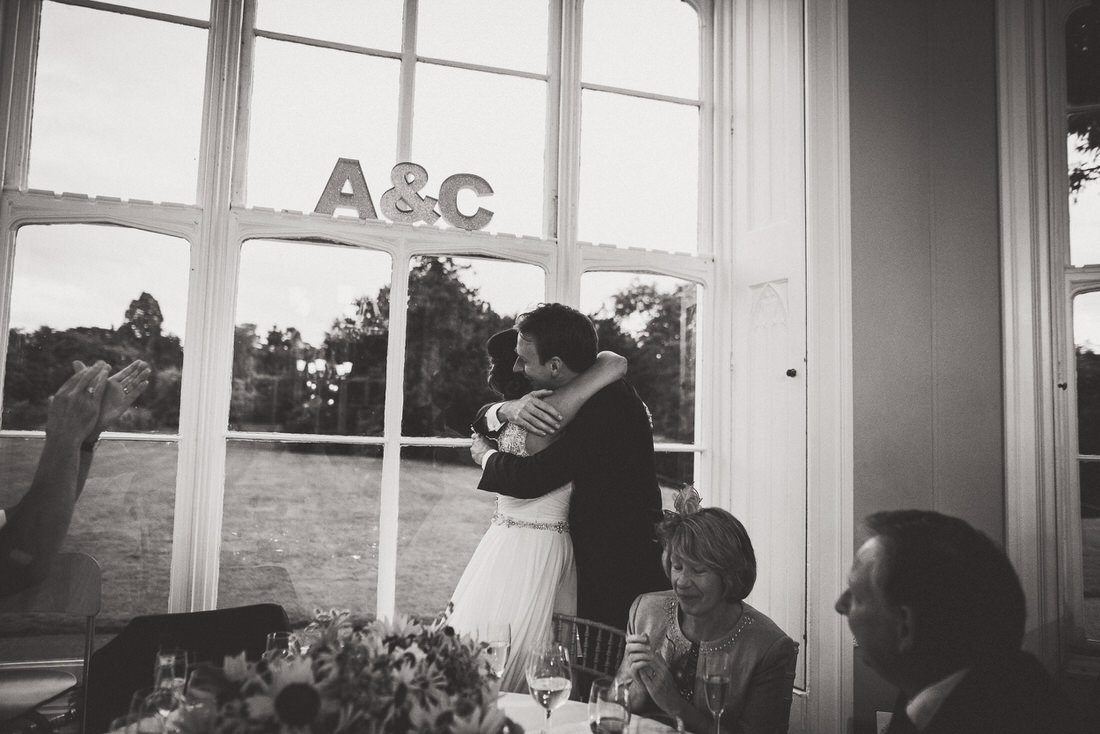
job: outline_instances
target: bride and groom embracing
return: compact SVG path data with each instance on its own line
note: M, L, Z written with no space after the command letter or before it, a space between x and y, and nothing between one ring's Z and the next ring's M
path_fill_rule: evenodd
M574 614L625 630L630 605L640 593L669 588L654 530L662 516L660 491L656 478L651 424L648 409L625 379L626 359L609 352L598 352L598 339L591 321L583 314L562 304L544 304L518 317L515 329L495 334L488 342L491 361L490 385L507 400L482 408L473 425L472 459L484 468L479 489L498 494L491 525L475 551L452 596L453 611L448 622L458 631L474 634L490 619L510 622L512 649L501 683L502 690L526 691L523 669L526 651L549 636L552 612Z

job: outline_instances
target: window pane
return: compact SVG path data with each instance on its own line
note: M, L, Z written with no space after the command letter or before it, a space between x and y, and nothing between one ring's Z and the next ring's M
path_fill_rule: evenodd
M697 251L699 113L698 108L585 90L582 96L583 109L582 120L578 238L584 241L610 243L668 251Z
M72 374L71 362L78 359L88 364L102 358L116 370L140 358L154 368L149 387L113 429L175 433L178 423L189 256L187 243L177 238L119 227L88 225L23 226L17 233L11 299L11 316L4 390L3 429L43 429L49 396Z
M312 619L312 608L337 608L373 614L376 608L378 525L382 456L380 447L235 441L228 441L218 604L220 608L276 600L285 607L293 624Z
M1068 120L1067 153L1070 189L1069 204L1071 258L1074 266L1100 262L1100 112L1069 115Z
M465 215L472 215L479 206L495 213L485 230L542 237L543 188L546 84L541 81L421 64L417 68L413 161L427 168L431 180L423 194L437 195L441 181L460 172L483 177L495 191L491 197L480 198L467 191L468 198L459 197L459 209Z
M476 489L482 472L472 461L468 448L416 448L402 450L396 604L396 612L432 616L443 611L468 561L490 522L495 506L495 494Z
M671 277L629 273L589 272L581 277L581 310L588 314L596 324L601 348L612 350L626 357L629 365L627 379L634 386L652 414L655 442L694 442L696 354L696 319L699 287L695 284Z
M97 640L101 642L118 631L135 615L167 612L177 457L175 442L103 440L99 443L84 490L76 505L62 551L83 551L95 557L103 569L103 600L97 623ZM0 506L10 507L29 486L45 440L41 439L0 438L0 473L5 479L0 486ZM75 621L71 627L51 623L43 625L23 624L17 628L4 628L0 636L14 635L14 640L0 639L0 647L6 654L15 642L10 659L41 659L44 648L66 656L66 648L55 638L59 635L83 637ZM73 652L82 655L79 645Z
M128 7L198 19L209 19L211 0L112 0L112 4L122 5Z
M682 0L585 0L583 19L582 81L692 99L699 98L699 17L689 3Z
M236 430L352 435L381 435L383 425L389 286L392 260L386 254L362 249L306 243L254 240L242 245L234 350L233 389L229 426Z
M1100 8L1093 4L1089 4L1074 11L1069 17L1066 27L1067 69L1067 98L1070 105L1100 104Z
M544 291L544 272L536 266L482 259L418 257L411 261L402 434L408 436L431 436L470 437L469 426L476 410L497 397L487 386L488 364L486 342L491 335L512 325L517 315L540 302Z
M1087 639L1100 643L1100 463L1089 461L1081 461L1080 468L1081 508L1083 567L1083 585L1085 614L1084 625Z
M1073 324L1076 353L1076 380L1078 427L1078 452L1083 455L1100 455L1100 362L1100 291L1078 295L1074 300ZM1082 540L1086 627L1089 639L1100 640L1100 462L1081 460L1080 465L1080 509L1082 521Z
M452 0L419 0L417 52L420 56L466 62L545 74L547 65L548 0L481 0L476 3L459 3Z
M378 216L380 195L391 186L389 172L396 162L399 61L270 40L257 38L254 88L252 98L247 197L249 205L313 212L339 157L359 160Z
M258 0L256 27L260 29L389 51L399 51L401 47L403 0L311 0L307 3L297 0Z
M46 3L43 7L35 91L29 177L29 187L128 198L189 203L195 202L207 35L206 30L90 9Z

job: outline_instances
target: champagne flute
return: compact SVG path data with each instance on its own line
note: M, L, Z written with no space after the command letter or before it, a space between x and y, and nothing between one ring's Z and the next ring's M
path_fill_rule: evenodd
M714 734L720 734L720 722L722 713L725 707L730 685L731 678L730 671L732 663L732 657L729 650L715 650L704 653L703 669L704 685L704 693L707 705L714 717Z
M623 680L608 678L596 678L591 685L588 707L589 724L592 734L624 734L629 724L630 714L628 699L628 690Z
M544 734L550 733L552 710L568 700L572 687L572 678L568 653L564 647L556 642L545 642L533 648L528 657L525 672L530 692L535 701L546 710Z
M494 620L486 623L480 630L480 639L486 646L484 653L490 668L490 674L495 680L500 681L503 675L510 651L510 626L508 622Z

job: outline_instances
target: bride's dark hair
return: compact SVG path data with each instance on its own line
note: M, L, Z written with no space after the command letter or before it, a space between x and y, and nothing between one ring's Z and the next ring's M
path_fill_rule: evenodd
M487 350L491 361L488 382L491 388L507 400L516 399L531 391L531 386L525 375L512 371L517 358L516 349L518 334L513 328L495 334L487 341Z

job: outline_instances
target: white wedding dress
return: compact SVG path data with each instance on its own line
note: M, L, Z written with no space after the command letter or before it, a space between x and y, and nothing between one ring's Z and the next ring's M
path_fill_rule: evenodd
M496 508L491 524L475 550L452 595L453 610L448 622L457 632L477 636L479 626L491 621L508 621L511 626L511 647L501 683L501 691L527 692L524 669L527 652L540 639L549 639L552 612L576 613L576 570L567 520L572 487L570 483L538 498L520 499L497 495ZM500 450L520 456L528 456L525 447L526 431L507 423L497 439Z

